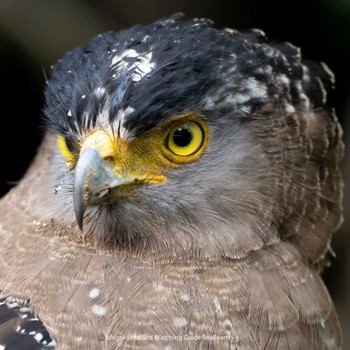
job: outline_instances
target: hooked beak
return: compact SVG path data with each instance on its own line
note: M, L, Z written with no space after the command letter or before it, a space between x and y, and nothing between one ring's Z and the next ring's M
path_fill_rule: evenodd
M82 145L80 155L75 167L73 198L75 215L79 227L82 231L83 225L84 215L86 208L90 205L108 204L115 201L119 197L127 195L133 192L135 187L145 184L152 184L164 182L166 178L159 170L155 171L153 158L146 154L144 150L148 146L148 142L143 146L135 147L123 139L116 138L112 133L101 130L97 130L87 136Z
M82 231L84 214L86 210L87 206L107 202L116 196L119 186L129 184L137 180L138 179L126 176L124 177L116 175L113 171L113 162L107 159L103 159L97 149L89 147L84 150L80 156L75 169L74 182L74 190L73 195L74 209L78 226Z

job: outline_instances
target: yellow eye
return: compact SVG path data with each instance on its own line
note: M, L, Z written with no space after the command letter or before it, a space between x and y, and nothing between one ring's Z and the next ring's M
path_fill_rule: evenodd
M65 139L62 135L58 135L57 140L57 146L60 152L65 159L67 163L74 163L75 161L75 157L71 150L69 148Z
M201 125L197 123L193 122L187 122L183 124L175 127L171 130L167 139L167 146L170 151L175 155L185 157L196 155L202 148L204 144L205 138L204 131Z

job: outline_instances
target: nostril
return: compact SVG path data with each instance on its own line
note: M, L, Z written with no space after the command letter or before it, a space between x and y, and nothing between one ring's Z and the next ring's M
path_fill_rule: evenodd
M108 157L104 157L103 160L109 163L113 163L114 161L113 157L111 156L106 156Z

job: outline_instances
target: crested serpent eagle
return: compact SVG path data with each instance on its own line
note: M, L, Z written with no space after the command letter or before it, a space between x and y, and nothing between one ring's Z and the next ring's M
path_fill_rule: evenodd
M328 259L331 237L340 224L342 184L338 166L343 152L341 128L326 96L334 87L334 76L325 63L303 62L299 49L289 43L269 41L261 30L240 31L214 28L208 19L187 19L180 13L148 25L97 35L86 45L67 53L53 66L45 91L44 123L47 132L36 157L22 181L0 201L0 349L240 349L340 349L341 345L340 327L332 301L320 275Z

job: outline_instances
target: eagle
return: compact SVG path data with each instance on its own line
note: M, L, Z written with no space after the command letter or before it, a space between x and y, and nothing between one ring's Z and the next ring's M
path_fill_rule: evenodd
M318 350L341 349L341 332L335 308L321 276L332 252L330 240L342 221L342 182L339 166L343 154L342 131L326 95L334 89L334 76L326 64L304 61L299 48L289 43L269 41L261 30L216 29L211 20L200 18L189 19L179 13L147 25L137 25L125 30L97 35L86 45L68 52L52 68L44 92L43 124L46 132L37 154L25 176L0 202L0 350L69 349L238 349L313 349Z

